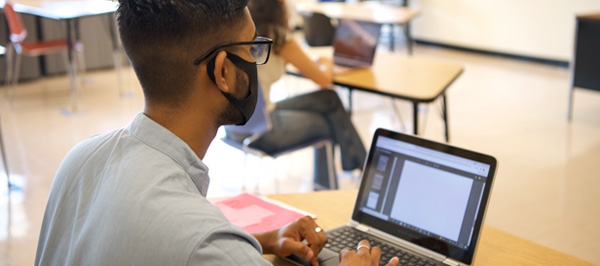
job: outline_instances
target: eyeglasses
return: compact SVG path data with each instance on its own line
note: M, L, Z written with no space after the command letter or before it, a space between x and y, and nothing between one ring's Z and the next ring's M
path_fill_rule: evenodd
M214 53L227 47L236 46L250 46L250 52L257 65L261 65L267 63L270 53L271 46L274 40L264 37L257 36L253 41L241 42L236 42L221 44L211 49L207 52L194 61L195 66L200 64Z

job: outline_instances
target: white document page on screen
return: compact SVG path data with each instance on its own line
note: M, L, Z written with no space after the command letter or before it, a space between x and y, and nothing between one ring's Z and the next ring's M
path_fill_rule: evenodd
M473 182L472 179L407 160L402 170L400 182L392 208L390 216L395 219L454 241L458 241L460 231Z

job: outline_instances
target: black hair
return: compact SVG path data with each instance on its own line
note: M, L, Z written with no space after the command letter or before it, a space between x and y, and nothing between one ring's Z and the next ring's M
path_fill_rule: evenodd
M184 102L188 95L198 67L192 63L196 58L217 44L234 40L239 33L239 24L243 16L248 0L119 0L120 4L117 12L118 18L119 32L124 49L130 60L143 89L147 102L165 104L172 107L177 106Z

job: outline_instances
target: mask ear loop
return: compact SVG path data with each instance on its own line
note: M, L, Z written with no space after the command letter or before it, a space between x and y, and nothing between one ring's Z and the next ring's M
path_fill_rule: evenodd
M207 73L209 77L212 81L212 82L216 84L216 79L214 73L215 68L215 64L216 56L213 56L207 63Z

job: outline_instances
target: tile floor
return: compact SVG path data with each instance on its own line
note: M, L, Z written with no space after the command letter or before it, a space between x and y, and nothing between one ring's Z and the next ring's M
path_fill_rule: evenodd
M415 56L460 63L465 67L464 73L448 90L451 144L490 154L498 158L500 165L486 222L490 225L591 262L600 265L600 204L600 173L592 167L600 165L600 93L583 90L576 90L573 122L566 121L569 70L565 68L426 46L416 46ZM142 94L131 69L125 69L124 87L127 93L123 98L118 93L115 71L96 71L88 74L87 84L80 90L76 112L71 112L69 105L68 82L64 76L20 83L15 101L8 101L3 90L0 94L0 117L11 180L15 188L9 200L6 188L0 185L0 265L32 265L34 258L40 224L53 175L64 156L74 144L92 135L125 126L143 107ZM260 160L250 156L245 169L242 163L245 155L220 141L217 136L206 155L205 162L210 167L212 180L209 197L219 197L238 194L244 182L249 191L265 194L310 191L312 150L304 150L273 160ZM353 120L365 144L369 146L372 133L378 126L411 133L411 108L408 103L374 95L357 92L354 96L355 106ZM443 123L439 115L439 102L420 108L423 137L443 142ZM312 84L298 78L285 77L271 96L275 99L314 88ZM356 173L339 172L343 189L355 189L357 185ZM396 104L401 116L396 116L392 104ZM347 91L339 89L340 96L345 100ZM5 184L6 176L1 173L0 184Z

